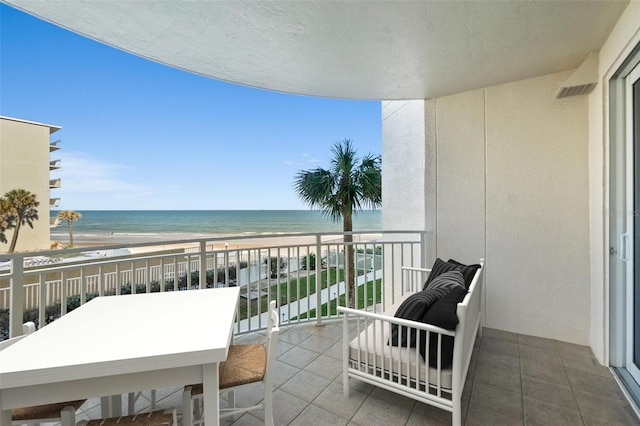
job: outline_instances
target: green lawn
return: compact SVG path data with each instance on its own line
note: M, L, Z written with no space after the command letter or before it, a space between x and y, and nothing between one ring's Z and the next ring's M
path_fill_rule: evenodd
M367 281L366 286L367 302L365 306L364 298L365 296L364 286L360 286L358 289L356 307L361 308L370 306L374 303L373 299L374 293L373 289L374 285L374 281ZM377 296L376 303L382 302L381 294L381 279L377 279L375 282L375 293ZM331 316L337 316L337 307L335 299L334 299L329 302ZM321 317L327 317L327 305L326 303L321 306ZM339 306L346 306L346 297L344 294L339 297ZM316 318L316 309L312 309L310 312L310 318ZM300 317L300 319L306 319L308 314L303 313ZM291 321L299 319L297 317L290 319Z
M268 305L270 300L275 300L280 304L285 304L293 302L301 298L309 296L316 292L316 274L311 274L307 277L305 271L300 271L304 276L292 279L285 283L279 284L275 284L269 286L269 295L261 297L248 303L248 299L240 298L239 307L239 311L240 319L246 319L249 313L251 316L268 311ZM333 269L329 271L323 270L320 274L321 290L329 286L335 284L344 280L344 270L338 270ZM260 308L258 311L258 304L260 304Z

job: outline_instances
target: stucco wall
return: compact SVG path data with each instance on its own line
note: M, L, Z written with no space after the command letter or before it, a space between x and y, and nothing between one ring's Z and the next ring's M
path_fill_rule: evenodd
M478 90L436 99L436 116L434 133L437 141L437 235L437 255L445 260L452 258L465 263L477 263L480 258L484 258L485 243L485 131L484 90Z
M487 198L486 205L487 301L486 310L487 326L583 344L588 343L589 317L588 131L587 98L583 96L555 99L556 90L572 73L566 72L493 87L486 89Z
M49 205L49 154L50 128L42 125L37 125L4 119L0 119L0 196L13 189L23 189L34 193L40 204L38 208L39 220L34 222L34 229L25 224L20 229L16 247L16 251L48 249L50 244ZM7 244L0 243L0 252L7 252L14 231L10 230L5 233Z
M412 100L408 101L382 101L382 158L383 176L382 189L383 197L382 222L384 230L435 230L435 186L431 183L435 182L435 144L425 144L426 137L425 118L429 113L423 100ZM396 294L392 297L385 297L386 308L400 296L400 286L391 284L394 279L400 277L402 264L398 262L393 263L387 258L384 279L387 291L396 288ZM404 264L409 264L409 256L413 256L414 264L419 265L421 253L406 246L402 254L397 248L394 256L398 259L403 259ZM427 256L432 257L435 252L435 240L432 233L428 238ZM386 235L392 240L394 235Z
M394 162L408 165L415 161L409 153L421 146L435 146L435 164L427 163L423 173L430 177L429 185L436 187L435 224L426 228L436 233L436 256L470 262L486 257L486 326L527 334L560 339L583 344L588 343L589 325L589 254L587 97L579 97L556 100L554 96L558 88L572 72L565 72L426 101L425 140L416 136L403 141L415 147L402 147L402 152L397 152L395 142L389 135L393 133L383 120L383 152L396 151ZM391 218L402 213L404 206L389 202L384 192L384 215ZM417 218L426 216L424 211L405 212L408 222L418 224ZM414 196L420 198L433 192L425 185L421 188L411 187ZM407 178L384 174L383 179L400 180ZM392 181L386 185L392 188L398 184ZM401 166L394 173L403 174Z
M426 177L425 173L426 147L424 143L419 144L414 141L425 141L424 110L424 100L417 101L389 101L382 102L382 137L385 142L382 147L382 154L384 173L382 185L385 206L394 206L389 210L382 209L382 217L384 229L390 230L415 229L426 229L425 217L426 197L424 190Z

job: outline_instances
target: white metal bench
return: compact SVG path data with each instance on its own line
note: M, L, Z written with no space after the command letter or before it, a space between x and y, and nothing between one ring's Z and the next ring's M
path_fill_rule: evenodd
M481 334L481 306L484 266L484 259L476 272L463 301L457 304L456 312L459 322L454 330L448 330L425 323L397 318L393 316L401 302L412 294L421 290L430 269L403 268L403 298L381 314L341 307L337 309L343 313L343 381L344 395L349 397L349 378L355 378L430 405L452 412L452 425L457 426L462 424L461 397L476 337ZM406 327L408 333L415 332L415 347L389 345L390 330L394 324ZM451 367L442 368L441 352L444 335L454 337L453 355ZM428 344L437 341L436 359L430 359ZM427 348L424 360L418 349L422 339ZM349 338L354 325L353 320L355 324L356 338Z

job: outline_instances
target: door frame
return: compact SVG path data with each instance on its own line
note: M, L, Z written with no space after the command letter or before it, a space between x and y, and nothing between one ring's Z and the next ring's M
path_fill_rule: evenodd
M625 190L626 194L625 231L621 236L620 249L620 258L626 265L624 276L625 294L625 355L624 367L640 386L640 367L634 363L635 315L635 294L640 288L636 288L636 276L640 271L635 271L636 260L635 255L635 218L639 213L636 204L640 204L640 199L636 199L636 194L640 192L640 188L635 188L637 180L636 175L640 175L640 161L636 161L637 150L640 149L640 140L635 140L635 119L634 115L639 113L634 111L633 93L632 89L634 84L640 83L640 64L637 64L624 79L624 91L625 137L626 171ZM636 308L640 311L640 305Z
M640 402L640 386L626 369L628 355L627 341L630 331L627 322L628 312L633 303L627 297L626 279L628 264L621 259L625 257L631 258L633 251L629 251L630 244L620 237L633 231L633 228L628 229L628 215L633 213L627 192L628 171L634 160L629 157L630 148L628 143L626 78L640 63L640 43L630 53L609 80L609 112L608 116L609 150L609 179L608 228L609 259L608 323L608 357L609 365L622 376L629 388L627 389L636 401Z

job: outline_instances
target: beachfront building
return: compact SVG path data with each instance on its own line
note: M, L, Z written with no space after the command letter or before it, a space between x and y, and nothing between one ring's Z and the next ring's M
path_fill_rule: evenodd
M146 58L211 77L262 88L308 95L382 100L383 162L383 225L386 230L412 229L432 232L429 257L454 258L467 263L486 258L484 326L496 329L590 346L598 363L613 369L633 401L640 402L640 302L635 295L640 287L640 244L637 197L640 178L637 150L640 128L640 1L510 2L267 2L219 3L133 2L8 2L55 24Z
M0 196L14 189L23 189L36 195L36 199L40 203L38 209L39 220L35 221L32 229L28 226L21 227L15 251L28 251L48 249L50 245L50 227L57 225L55 221L50 219L50 208L58 206L60 200L51 193L52 189L60 188L61 180L51 173L60 168L60 159L50 157L52 153L60 149L60 140L51 141L51 135L62 128L57 126L8 117L0 116ZM13 230L9 230L5 233L8 243L0 243L0 253L8 250Z

